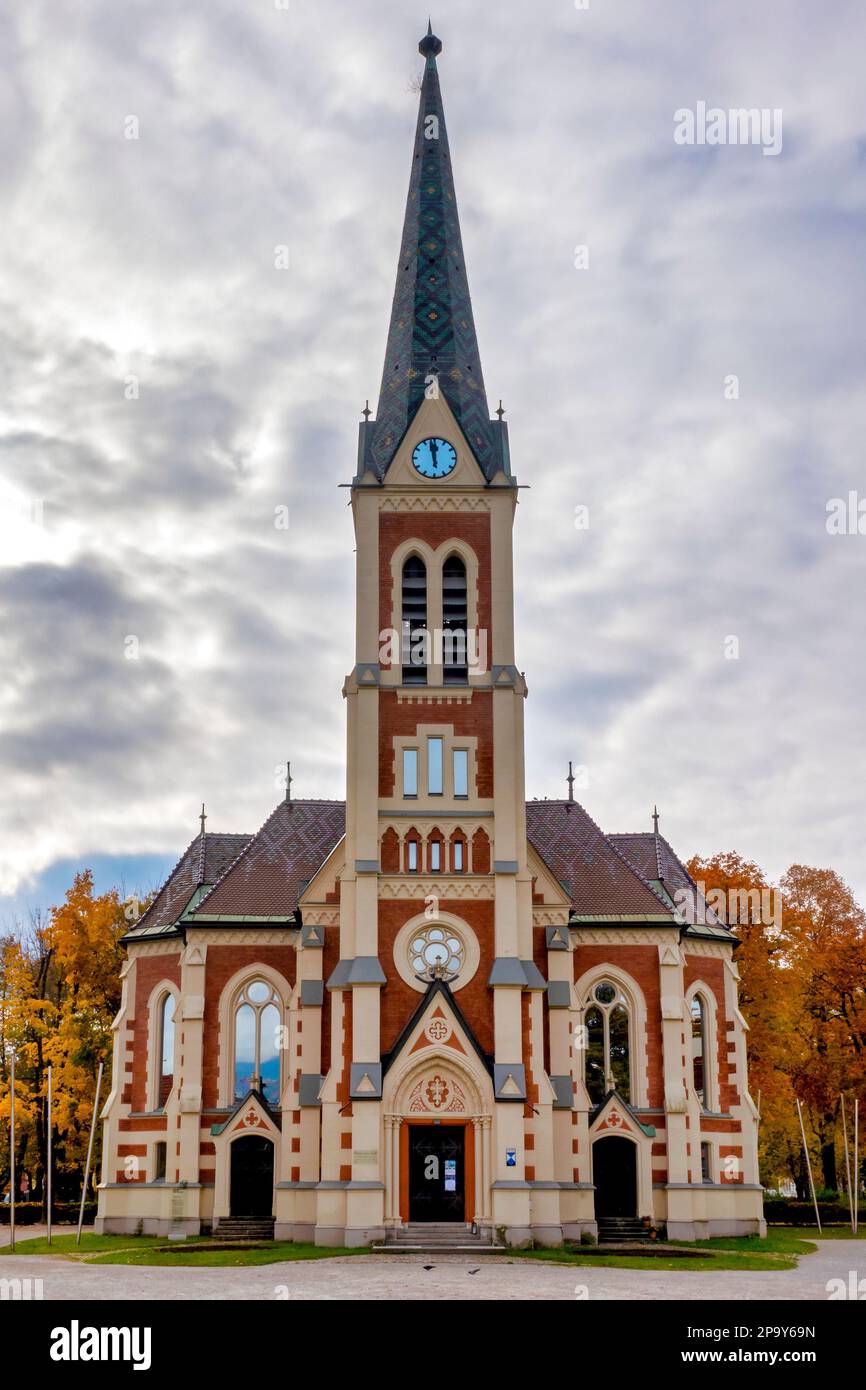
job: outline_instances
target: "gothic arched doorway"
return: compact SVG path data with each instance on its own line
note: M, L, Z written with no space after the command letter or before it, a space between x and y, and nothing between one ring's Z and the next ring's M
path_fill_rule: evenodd
M595 1187L595 1215L597 1220L607 1218L633 1218L637 1216L637 1146L629 1139L620 1136L598 1139L593 1145L593 1179Z
M231 1146L231 1178L230 1211L232 1217L270 1217L273 1213L274 1171L274 1146L271 1140L260 1136L248 1135L235 1140Z

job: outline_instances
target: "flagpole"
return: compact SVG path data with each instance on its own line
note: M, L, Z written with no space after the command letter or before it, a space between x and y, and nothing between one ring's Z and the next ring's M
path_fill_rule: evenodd
M801 1133L809 1180L815 1211L817 1227L820 1236L821 1232L821 1226L816 1193L806 1139L800 1100L796 1098L797 1109L800 1123Z
M76 1244L80 1245L85 1203L95 1129L98 1115L99 1097L104 1064L100 1062L97 1080L95 1101L89 1139L83 1188L80 1207Z
M850 1222L853 1235L855 1232L853 1201L853 1195L851 1187L851 1177L850 1158L847 1131L846 1113L844 1093L840 1093L843 1125L843 1136L846 1164L846 1175L848 1191Z
M47 1243L50 1247L52 1240L52 1166L53 1162L52 1153L52 1067L49 1063L48 1070L47 1114Z
M854 1110L854 1234L857 1235L859 1222L858 1218L859 1196L860 1179L859 1172L858 1133L859 1105L859 1098L855 1097Z
M13 1048L11 1055L10 1106L10 1249L13 1254L15 1250L15 1207L16 1185L15 1150L15 1053Z

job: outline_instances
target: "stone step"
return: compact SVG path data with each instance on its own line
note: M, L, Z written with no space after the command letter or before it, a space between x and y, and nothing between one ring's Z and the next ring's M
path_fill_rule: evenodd
M214 1236L220 1239L237 1240L274 1240L274 1218L237 1218L223 1218L217 1221L213 1232Z

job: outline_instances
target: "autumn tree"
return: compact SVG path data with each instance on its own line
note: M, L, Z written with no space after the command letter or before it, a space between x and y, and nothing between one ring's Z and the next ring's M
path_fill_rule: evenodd
M111 1025L120 1003L121 951L118 942L128 924L116 890L95 897L90 870L77 875L61 906L52 909L47 922L35 921L26 932L3 940L0 955L0 1114L8 1119L10 1098L9 1051L14 1048L16 1059L16 1171L29 1175L33 1198L42 1200L47 1162L47 1067L52 1065L55 1168L58 1196L63 1196L64 1178L71 1191L80 1182L95 1097L95 1084L99 1063L111 1064ZM8 1138L0 1176L4 1190L9 1182Z
M866 1097L866 914L843 879L835 871L793 864L780 881L785 900L784 951L792 975L796 978L799 1007L795 1026L798 1044L788 1066L797 1092L806 1106L819 1144L824 1187L835 1190L838 1186L837 1159L840 1095L843 1091Z

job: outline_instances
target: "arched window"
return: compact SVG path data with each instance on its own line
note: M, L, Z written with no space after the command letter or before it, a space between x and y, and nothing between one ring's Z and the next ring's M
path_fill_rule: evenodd
M402 676L404 684L427 684L427 577L425 564L419 556L413 554L404 562L402 574L402 630L401 634Z
M465 684L468 679L467 629L468 619L467 580L465 563L458 555L450 555L445 562L442 575L443 593L443 683Z
M264 980L256 979L245 986L237 1000L234 1019L234 1099L242 1099L251 1088L259 1089L268 1103L274 1107L280 1104L280 1035L282 1023L282 1006L274 988Z
M158 1108L164 1108L172 1088L174 1078L175 1024L176 1001L173 994L167 993L163 998L159 1007L159 1060L158 1095Z
M690 1007L691 1025L691 1049L694 1090L702 1108L707 1109L708 1061L707 1036L707 1011L705 1002L700 994L695 994L692 999Z
M628 1002L621 990L608 979L593 985L585 999L584 1029L585 1033L585 1079L588 1095L593 1104L599 1104L611 1090L615 1090L628 1103L631 1098L630 1069L630 1027Z

